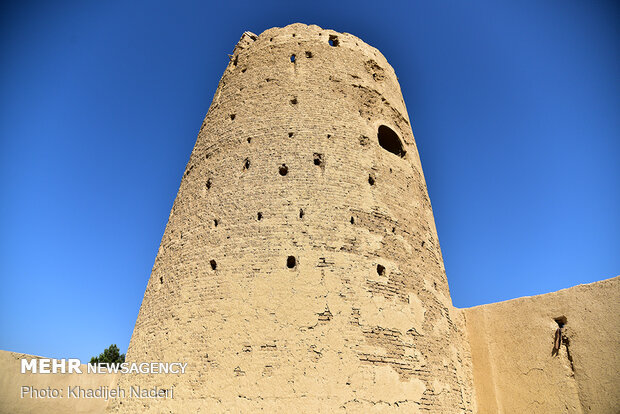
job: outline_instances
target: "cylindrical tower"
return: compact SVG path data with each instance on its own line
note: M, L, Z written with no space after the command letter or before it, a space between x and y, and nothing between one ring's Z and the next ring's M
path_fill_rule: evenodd
M257 36L246 32L237 45L222 78L186 168L149 281L127 355L127 361L180 361L189 363L184 375L120 376L120 385L174 387L174 399L134 399L111 403L111 409L186 412L320 412L389 410L453 413L471 412L471 389L459 325L453 313L432 211L409 119L395 73L381 53L354 36L295 23L284 28L272 28Z

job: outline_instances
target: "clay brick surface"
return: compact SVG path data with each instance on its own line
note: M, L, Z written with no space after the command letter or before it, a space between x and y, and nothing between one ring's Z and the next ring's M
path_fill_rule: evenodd
M185 172L159 250L127 354L128 360L189 361L188 373L180 377L122 378L124 382L175 386L175 399L162 402L126 401L124 409L220 412L285 412L386 411L459 413L472 411L472 386L458 318L454 318L432 211L410 123L395 73L382 54L352 35L298 24L267 30L259 36L245 33L236 47L200 131ZM382 124L395 131L403 145L404 157L380 147L377 133ZM289 268L289 255L296 262Z

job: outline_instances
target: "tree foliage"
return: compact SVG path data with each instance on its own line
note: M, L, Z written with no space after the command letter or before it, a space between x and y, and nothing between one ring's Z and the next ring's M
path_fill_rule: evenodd
M100 364L102 363L107 364L111 364L116 365L125 362L125 354L120 354L119 349L116 344L112 344L107 348L98 356L91 358L90 363L93 364Z

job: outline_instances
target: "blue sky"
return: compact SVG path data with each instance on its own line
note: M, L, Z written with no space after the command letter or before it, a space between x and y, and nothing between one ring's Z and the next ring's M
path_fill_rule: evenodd
M0 349L57 357L77 357L86 360L114 342L125 352L165 225L196 136L231 52L245 29L258 34L267 28L300 22L351 33L379 49L397 71L421 155L454 304L465 307L547 292L620 275L620 8L614 2L564 1L259 2L136 2L42 1L4 2L0 11L0 245Z

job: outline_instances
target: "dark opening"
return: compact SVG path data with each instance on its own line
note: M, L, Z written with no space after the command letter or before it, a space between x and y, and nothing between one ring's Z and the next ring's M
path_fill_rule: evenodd
M289 132L288 135L289 138L293 137L294 133L293 132Z
M369 175L368 181L371 186L373 186L375 184L375 180L373 176L371 175Z
M350 223L353 224L354 224L355 220L354 221L354 217L351 217L350 219Z
M209 178L206 183L206 188L209 189L211 188L212 182L210 178Z
M574 372L574 367L572 358L569 347L570 341L568 337L563 331L563 329L567 322L567 318L565 316L561 316L553 319L557 323L558 327L555 332L554 337L553 348L551 354L553 356L557 356L562 344L564 344L566 348L566 354L568 359L570 363L571 368Z
M281 176L286 176L288 172L288 167L284 164L282 164L279 168L279 172Z
M164 276L160 277L160 283L163 284L163 277Z
M299 218L301 219L303 218L305 213L304 213L303 209L300 209L299 214Z
M333 47L337 47L339 45L339 41L336 35L330 35L329 38L329 45Z
M401 157L404 157L406 152L400 139L396 133L390 128L382 124L378 129L378 140L381 147L390 152Z
M296 58L295 54L292 54L290 58L290 61L293 63L295 63Z
M307 58L312 58L313 56L312 52L308 51L305 52Z
M236 116L236 114L231 114L230 117L231 120L234 120Z
M244 162L244 167L242 168L246 169L249 169L250 167L250 163L249 159L246 158Z
M247 69L248 68L244 68L240 71L243 73L245 73Z
M296 258L293 256L288 256L287 261L287 267L292 269L293 268L296 266Z
M247 137L247 142L250 143L251 143L252 138L250 136L248 139Z
M383 276L385 273L385 267L379 264L377 266L377 271L378 275Z
M217 265L216 261L212 259L211 261L210 259L210 263L212 270L216 270L217 266Z
M260 221L262 218L263 217L262 212L258 212L257 217L258 220Z
M554 318L554 319L557 324L559 328L563 328L566 323L567 323L567 318L564 316L560 316L562 317Z
M296 105L297 103L297 98L295 97L290 100L290 101L292 105Z
M328 139L331 138L331 134L327 134L327 137Z
M219 223L217 219L214 219L214 226L217 227Z
M319 166L323 166L323 155L319 153L314 153L313 158L314 165Z

